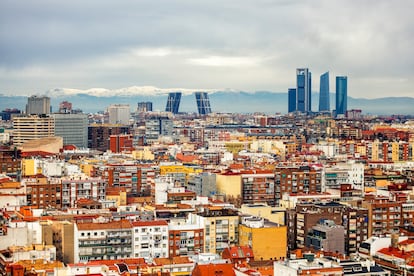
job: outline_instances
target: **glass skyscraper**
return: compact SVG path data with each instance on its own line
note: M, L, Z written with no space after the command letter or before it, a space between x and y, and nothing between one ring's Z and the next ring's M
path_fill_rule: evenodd
M336 79L336 115L346 115L347 107L347 76L337 76Z
M196 101L199 115L204 115L209 114L211 113L210 100L209 102L208 94L205 92L195 92Z
M319 112L329 112L330 110L330 106L329 77L329 72L326 72L320 76L320 84L319 103Z
M170 92L168 96L167 103L165 111L167 112L171 112L174 114L178 114L181 97L181 92Z
M296 110L296 88L289 88L288 91L288 111L289 113L297 111Z
M300 112L306 113L311 111L311 73L310 73L308 68L298 68L296 71L297 80L296 95L296 110Z

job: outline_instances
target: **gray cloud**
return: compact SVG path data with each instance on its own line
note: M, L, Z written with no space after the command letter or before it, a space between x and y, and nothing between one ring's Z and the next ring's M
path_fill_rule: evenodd
M375 97L391 95L412 96L414 61L410 50L414 42L414 23L410 13L414 7L414 2L407 0L388 1L384 0L348 1L317 0L313 1L217 1L167 0L137 1L129 0L119 1L81 0L69 1L41 0L37 1L20 1L6 0L0 2L0 93L21 94L39 93L56 87L70 87L84 89L94 87L117 88L135 85L152 85L160 87L217 88L230 88L250 91L267 90L280 92L295 84L295 67L309 67L314 75L313 87L317 91L319 74L329 70L334 85L333 75L349 75L349 92L350 96Z

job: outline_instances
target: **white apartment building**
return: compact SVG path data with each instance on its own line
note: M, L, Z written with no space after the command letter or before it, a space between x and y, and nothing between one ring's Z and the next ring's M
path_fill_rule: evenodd
M146 259L157 258L161 257L165 258L169 257L168 236L168 223L162 219L157 221L140 221L132 222L132 240L133 238L132 249L133 247L132 257L137 258L141 257Z

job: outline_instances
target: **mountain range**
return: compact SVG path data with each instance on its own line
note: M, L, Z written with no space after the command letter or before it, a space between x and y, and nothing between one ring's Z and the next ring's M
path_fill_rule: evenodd
M111 104L130 104L131 111L135 111L138 102L149 101L153 103L153 111L160 111L165 110L168 94L168 92L177 91L181 91L182 95L180 107L180 112L197 112L195 97L192 92L201 90L184 89L160 89L155 87L147 86L141 87L136 86L132 87L113 90L98 88L86 90L70 89L65 88L46 91L43 95L48 95L51 99L52 111L58 110L59 103L63 101L68 101L72 103L74 109L80 109L87 113L93 113L104 110ZM269 114L282 113L287 113L288 95L286 92L273 92L267 91L247 92L224 89L222 90L202 90L208 92L212 111L217 112L248 113L260 112ZM348 97L348 109L361 109L364 114L390 115L394 114L407 115L414 115L414 98L410 97L392 97L369 99ZM12 96L0 94L0 111L9 108L17 108L24 111L27 103L27 96ZM319 93L312 93L312 110L318 111ZM331 109L335 109L335 94L331 93L330 98Z

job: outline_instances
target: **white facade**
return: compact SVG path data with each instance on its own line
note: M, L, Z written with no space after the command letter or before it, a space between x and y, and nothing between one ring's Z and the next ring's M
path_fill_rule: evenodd
M132 222L132 228L133 252L132 256L135 258L141 257L146 259L157 258L161 257L164 258L169 257L168 233L168 225L166 221L140 221L138 222Z
M112 124L122 124L127 125L129 124L130 116L130 106L127 104L113 104L108 107L109 119L109 123Z

